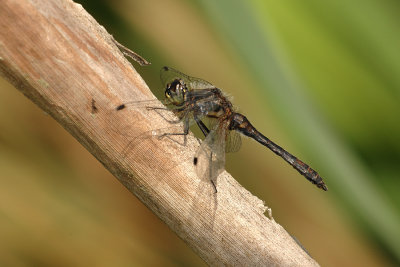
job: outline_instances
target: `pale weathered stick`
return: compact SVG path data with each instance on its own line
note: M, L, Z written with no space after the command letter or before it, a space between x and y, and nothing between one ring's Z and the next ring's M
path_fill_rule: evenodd
M262 202L240 186L226 171L217 179L218 193L215 193L210 181L200 181L194 171L190 158L199 144L190 136L186 147L168 139L142 138L149 130L170 126L158 114L140 107L115 113L115 107L127 100L145 100L154 98L144 82L117 48L108 33L79 5L67 0L30 1L3 0L0 6L0 73L18 89L55 119L81 143L134 194L210 265L262 266L273 265L311 266L318 264L306 254L282 227L273 220L264 216L265 208Z

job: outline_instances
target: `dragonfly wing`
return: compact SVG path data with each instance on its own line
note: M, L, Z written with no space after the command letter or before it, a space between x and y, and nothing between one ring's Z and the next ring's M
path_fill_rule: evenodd
M127 108L137 108L154 107L161 107L166 104L165 101L161 101L157 99L151 99L147 100L140 100L128 101L124 102L114 108L118 111Z
M233 153L239 151L241 147L242 141L241 134L236 131L232 130L225 130L225 134L221 135L221 139L223 135L224 137L225 135L225 153ZM207 117L203 117L202 121L203 121L208 128L209 129L213 129L217 127L219 122L218 119L214 118Z
M228 153L232 153L237 152L240 148L242 143L240 134L236 131L232 130L233 131L229 131L226 138L226 143L225 152Z
M204 80L199 78L191 77L181 72L170 67L164 67L161 69L160 76L161 80L164 87L168 84L172 82L177 79L179 79L183 80L186 85L187 85L189 90L204 89L210 89L215 88L215 86L208 82Z
M216 179L219 175L224 169L225 165L225 128L221 127L217 127L210 132L201 144L195 156L194 161L196 172L199 178L203 180L207 180L216 181Z
M210 89L216 88L216 87L207 81L206 81L202 79L193 77L189 77L189 83L190 88L199 90Z

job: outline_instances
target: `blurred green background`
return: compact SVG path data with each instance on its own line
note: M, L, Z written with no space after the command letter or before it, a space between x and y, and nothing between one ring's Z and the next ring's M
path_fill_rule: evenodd
M400 2L392 0L279 1L267 0L240 1L236 0L146 0L91 1L77 1L119 41L152 62L150 67L141 67L132 63L153 90L160 87L159 69L166 64L190 75L204 78L234 97L233 101L261 132L318 170L329 187L328 193L317 189L270 151L250 139L245 139L240 152L227 156L227 170L245 187L271 207L275 220L295 236L322 266L391 266L400 264L400 82ZM65 130L5 81L0 79L0 266L204 266L203 262L157 218L133 196L114 178L75 140Z

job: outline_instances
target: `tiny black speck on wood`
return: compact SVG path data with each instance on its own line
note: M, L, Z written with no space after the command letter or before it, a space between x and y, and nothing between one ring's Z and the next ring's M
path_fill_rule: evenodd
M116 109L118 111L124 109L126 107L125 104L123 104L119 105Z

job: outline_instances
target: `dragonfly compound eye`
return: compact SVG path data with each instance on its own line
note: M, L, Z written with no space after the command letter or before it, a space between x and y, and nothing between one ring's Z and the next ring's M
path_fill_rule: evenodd
M178 79L175 80L171 83L169 87L174 93L179 94L179 92L183 90L185 87L184 82L182 80Z

